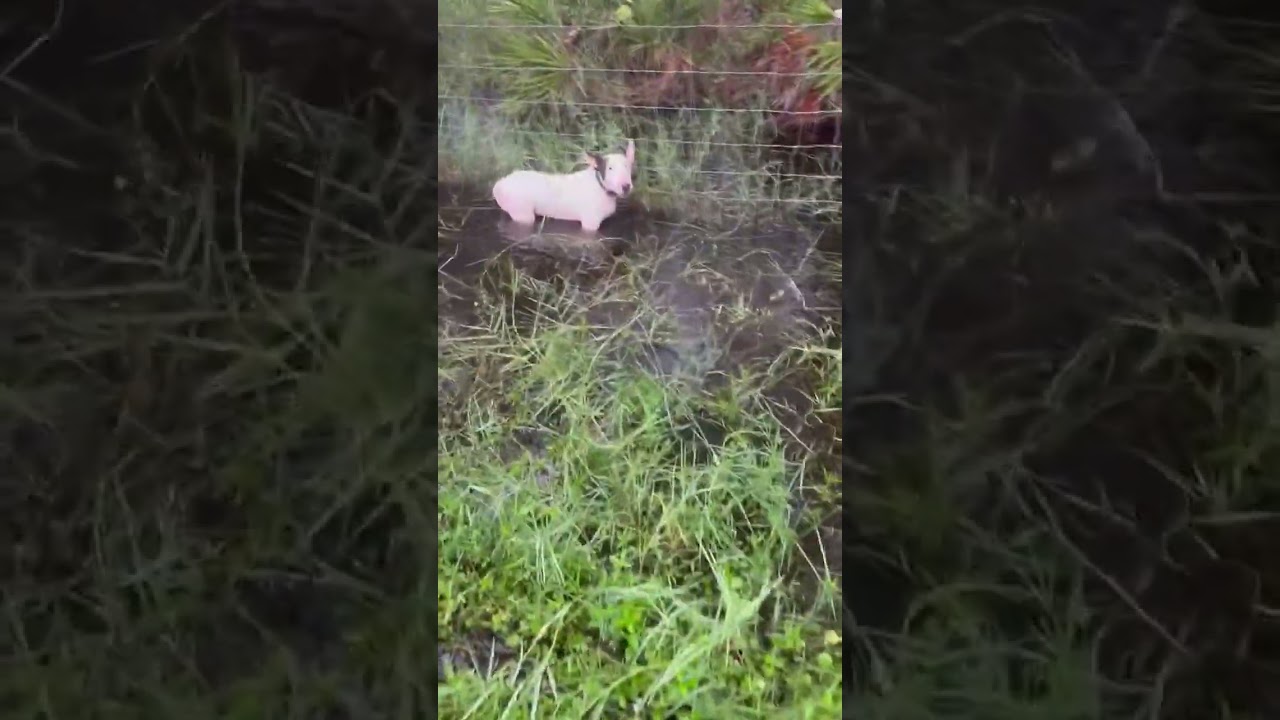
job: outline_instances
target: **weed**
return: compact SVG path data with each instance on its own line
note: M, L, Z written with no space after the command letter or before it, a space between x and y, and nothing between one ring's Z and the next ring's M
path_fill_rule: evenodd
M441 330L440 375L448 414L440 426L440 587L442 648L471 647L478 638L501 637L507 660L484 681L473 678L476 663L450 662L462 669L441 686L440 712L454 716L610 717L624 711L660 717L760 717L781 711L799 717L830 717L839 714L841 647L834 629L838 603L833 577L820 556L809 560L824 589L801 600L796 562L797 541L821 518L795 506L816 478L769 393L784 380L807 376L815 416L829 416L838 404L840 364L799 333L797 349L704 386L703 374L658 373L644 358L654 348L679 342L680 330L656 304L648 274L662 259L637 257L633 271L586 287L546 282L517 271L501 290L476 296L477 314L462 325L452 322ZM600 322L605 308L631 318L625 323Z
M852 622L843 639L857 676L846 700L872 718L1228 718L1269 716L1280 704L1271 688L1275 677L1274 574L1251 547L1273 534L1274 412L1276 286L1251 268L1275 266L1280 228L1274 211L1214 205L1182 191L1214 176L1234 187L1275 186L1275 174L1254 175L1240 156L1230 171L1182 161L1189 123L1255 123L1257 96L1242 73L1227 81L1214 75L1232 20L1174 10L1151 22L1149 44L1121 60L1099 48L1114 17L1090 2L1028 15L991 7L947 19L953 41L919 64L879 43L911 45L911 29L933 38L932 9L902 3L866 14L894 32L863 29L865 83L845 87L863 103L881 103L859 155L891 189L865 201L869 229L857 252L856 282L846 284L851 326L865 328L851 358L864 380L845 414L852 481L844 497L853 560L845 569ZM1223 80L1230 103L1194 108L1194 85ZM1243 132L1232 141L1274 150L1274 133ZM918 100L940 115L916 124ZM1225 509L1232 530L1207 530ZM1069 170L1060 158L1093 155Z
M731 220L751 216L837 215L840 197L840 162L837 151L788 148L794 123L826 122L838 117L840 41L796 30L756 29L738 19L739 27L715 29L715 23L733 23L723 7L705 3L638 0L617 6L588 3L566 6L535 0L471 0L442 7L441 22L452 25L442 42L439 123L442 142L441 175L451 181L482 185L493 181L496 167L508 170L528 166L565 173L583 152L619 145L626 136L637 140L639 160L638 200L650 209L674 211L686 219ZM814 25L832 21L827 5L801 2L754 10L758 23ZM833 143L832 137L808 143Z
M726 272L723 261L703 256L670 258L644 250L643 229L616 224L612 233L638 237L624 265L563 278L497 264L481 277L502 277L501 284L479 292L468 282L466 321L452 317L441 330L441 468L441 640L450 670L438 696L442 715L458 717L837 717L841 711L839 596L826 548L799 550L838 499L831 460L839 439L830 437L841 386L840 365L821 329L763 330L775 343L753 356L728 349L765 322L748 273ZM709 3L638 0L616 3L460 2L442 10L441 22L490 28L454 28L442 47L440 123L442 180L461 185L486 185L501 170L527 166L564 173L581 153L637 140L636 200L687 223L839 214L839 160L830 153L803 166L776 148L781 131L772 94L735 72L768 71L758 62L781 36L776 30L699 28L720 19ZM462 254L492 231L474 218L448 228ZM733 233L693 232L699 245L741 242ZM803 88L807 67L800 52L786 86ZM706 299L681 303L663 295L673 285L685 293ZM801 390L800 408L777 397L787 387Z

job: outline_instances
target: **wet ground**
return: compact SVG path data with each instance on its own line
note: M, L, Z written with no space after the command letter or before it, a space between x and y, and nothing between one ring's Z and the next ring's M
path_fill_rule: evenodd
M644 272L647 297L636 299L657 310L679 329L670 343L654 349L661 371L696 375L761 361L775 355L799 334L834 332L834 342L839 343L839 257L825 250L840 233L840 226L755 225L719 230L657 218L640 209L623 209L602 227L598 237L587 235L573 224L551 221L531 230L514 224L481 192L448 188L441 190L440 230L441 328L469 319L477 286L504 263L540 279L571 278L588 286L624 272ZM749 338L724 308L741 308L752 324ZM617 307L602 308L600 322L619 321L633 313Z
M519 303L502 280L514 270L547 282L572 284L579 292L627 278L637 292L632 302L614 300L591 308L591 323L601 327L643 324L638 337L650 338L630 356L640 367L708 390L738 369L766 369L792 347L816 343L835 350L841 347L840 256L829 249L838 247L840 225L758 224L719 229L659 218L641 208L625 206L592 237L570 222L550 221L531 229L513 224L483 192L466 188L443 188L440 193L440 342L476 321L474 308L481 292ZM823 452L824 458L806 458L816 470L839 468L839 429L832 423L819 421L807 412L812 389L795 377L787 377L767 388L795 440L792 453ZM842 571L841 516L833 506L819 529L804 535L795 570L800 574L802 592L809 592L813 578L803 557L838 574ZM809 499L796 497L798 509Z

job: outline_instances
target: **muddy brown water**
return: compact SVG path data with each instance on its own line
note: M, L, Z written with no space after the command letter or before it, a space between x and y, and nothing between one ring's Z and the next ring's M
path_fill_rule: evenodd
M630 203L605 223L597 237L588 236L572 223L550 221L532 229L514 226L483 191L454 187L440 190L439 253L439 317L441 338L478 320L475 311L478 292L511 293L501 279L514 269L536 279L586 291L631 274L634 302L608 302L591 311L593 324L604 326L642 321L665 329L659 333L637 333L638 337L654 337L630 357L650 371L709 389L736 368L766 366L797 343L817 340L837 349L841 341L839 254L840 225L765 223L714 228L665 218ZM809 412L808 389L799 381L781 380L768 390L772 400L785 410L782 418L800 445L825 449L825 458L814 466L839 467L838 425L817 421ZM840 574L842 553L840 508L823 509L827 518L819 528L802 536L794 568L802 598L812 598L817 584L809 564ZM450 659L458 653L442 647L441 664L475 666ZM794 509L802 510L810 500L797 496ZM448 392L442 390L441 403L447 403ZM634 312L643 305L649 312Z
M799 343L820 341L836 349L841 343L839 256L826 250L839 237L840 225L807 226L779 223L716 228L673 221L637 207L625 207L604 225L597 237L587 236L575 224L552 221L532 229L515 226L484 193L463 189L442 189L439 229L440 316L441 336L475 322L477 292L511 293L501 280L514 269L531 277L581 291L628 279L623 286L636 293L632 301L612 299L588 310L594 325L605 326L641 322L657 332L639 333L647 344L632 356L641 364L660 375L675 375L698 386L710 386L735 369L769 363ZM797 409L794 430L802 432L805 388L782 382L770 390L785 404Z
M511 223L486 194L468 189L442 189L439 231L441 326L471 321L476 290L501 267L514 268L541 280L568 280L587 287L630 271L644 273L644 297L636 300L659 312L675 330L660 347L652 348L658 370L703 375L775 357L801 335L831 328L838 343L839 257L826 249L838 241L840 226L752 225L716 229L657 217L642 208L624 207L592 238L571 223L550 221L530 230ZM603 307L597 320L606 323L634 315L627 308ZM723 312L730 305L740 312Z

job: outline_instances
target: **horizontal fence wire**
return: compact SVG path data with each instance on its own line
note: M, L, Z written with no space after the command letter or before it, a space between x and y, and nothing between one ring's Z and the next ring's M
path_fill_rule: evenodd
M437 27L441 29L520 30L600 31L605 30L678 30L701 29L787 29L835 28L840 26L839 21L833 18L832 22L824 23L741 24L718 24L714 23L658 25L626 24L577 25L567 24L502 24L494 23L480 24L438 23Z
M761 108L730 108L726 107L666 106L614 103L513 99L509 98L497 99L480 96L450 95L438 94L438 100L470 101L478 105L494 105L508 103L526 105L572 107L591 107L638 110L685 112L748 113L789 115L798 116L834 116L842 114L842 109L838 108L829 110L797 111Z
M836 181L842 180L842 175L776 172L768 169L753 170L680 170L678 174L720 177L753 177L779 180L783 179L796 180ZM561 156L566 159L577 159L580 154L569 152ZM640 168L641 172L659 173L658 170ZM638 148L643 147L645 142L649 141L642 140L636 144Z
M681 170L678 174L723 177L753 177L780 180L780 179L834 181L843 179L840 175L793 173L781 173L764 170L742 171L690 170ZM639 172L659 173L657 170L638 168Z
M543 67L468 65L438 64L439 69L475 71L522 72L544 73L549 72L580 73L612 73L635 74L680 75L736 76L779 77L812 77L822 74L814 72L738 71L690 69L644 69L569 67Z
M718 147L733 147L788 151L816 149L831 149L838 150L842 148L841 144L822 143L793 145L772 143L744 143L670 139L666 138L644 138L637 141L644 143ZM513 134L543 136L552 136L570 138L595 138L599 136L586 133L565 133L546 131L522 130L511 130Z
M771 179L804 179L829 181L842 180L842 175L807 174L799 173L780 173L767 170L721 171L689 170L682 170L681 174L706 175L728 177L763 177ZM282 166L308 177L315 177L309 174L304 166L290 162L283 162ZM394 166L398 169L410 173L416 173L420 168L414 164L403 162L395 162ZM650 169L646 172L655 173L659 171Z
M737 147L797 152L813 149L839 150L843 146L836 144L790 145L755 143L737 143L692 141L661 138L639 138L635 140L638 149L648 145L671 144L675 145ZM767 168L752 170L680 170L681 174L721 176L764 177L772 179L800 179L830 181L842 180L842 175L775 172ZM598 138L588 133L562 133L546 131L510 130L509 134L565 138L579 141ZM580 153L566 151L560 157L567 159L579 159Z
M457 103L479 108L490 108L503 105L573 109L584 108L681 113L757 115L775 117L842 118L842 108L810 110L790 110L771 107L731 107L617 103L593 101L530 99L440 93L437 97L440 103ZM468 73L564 73L571 76L581 74L771 78L813 78L825 75L821 72L679 68L667 69L645 68L519 66L506 64L440 63L438 71L464 75ZM612 24L590 25L519 23L438 23L439 30L494 31L558 31L571 34L587 31L674 30L775 30L840 29L840 21L835 18L825 23L676 24L670 25ZM782 204L835 209L842 205L842 200L825 198L755 197L731 191L675 190L647 187L646 194L737 204ZM811 153L815 151L841 151L841 143L792 144L635 137L638 146L665 145L705 148L741 148L767 152ZM842 181L842 175L801 172L782 172L771 167L755 169L730 170L716 169L683 169L676 171L679 175L713 178L751 177L777 181L832 183ZM547 131L509 128L504 133L562 139L570 143L598 142L603 138L600 133ZM500 211L494 205L455 206L451 209L469 211ZM567 159L580 159L580 153L552 153ZM658 174L658 170L639 169L647 174Z
M718 203L751 204L772 203L802 205L808 207L816 207L835 208L843 206L843 201L835 199L783 198L751 198L701 191L671 191L648 189L647 194L682 198L699 197L713 199ZM502 212L496 205L477 205L473 206L457 205L449 205L448 210L485 211L493 211Z

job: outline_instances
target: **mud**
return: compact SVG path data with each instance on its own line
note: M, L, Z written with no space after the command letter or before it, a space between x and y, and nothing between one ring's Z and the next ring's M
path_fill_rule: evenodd
M659 338L627 355L638 365L660 376L677 378L690 387L711 389L730 372L745 367L764 368L790 348L824 335L830 348L841 346L839 258L839 226L762 224L716 229L676 222L635 207L624 207L592 237L573 224L551 221L531 229L514 225L482 191L454 186L440 192L440 325L442 338L475 321L474 306L481 288L502 293L502 279L514 269L547 282L563 282L583 291L628 276L643 278L633 302L607 303L591 310L593 324L606 327L641 321L649 326L636 336ZM816 421L808 412L810 389L797 378L785 378L766 391L785 412L783 419L795 437L794 455L805 453L804 447L825 449L826 458L806 458L816 468L839 469L839 427ZM831 507L822 526L803 537L794 569L807 596L813 589L811 565L840 573L842 553L840 508ZM810 498L796 497L796 510L805 507ZM634 312L643 305L649 312Z
M656 351L663 356L661 370L697 377L774 357L801 333L812 333L839 323L839 257L823 250L838 242L839 226L811 227L757 225L715 230L655 217L640 208L624 209L608 221L596 237L583 233L575 224L550 221L530 230L511 223L482 192L459 188L441 189L439 241L441 290L440 319L442 327L471 319L475 291L504 267L513 267L542 281L565 277L589 287L624 272L645 272L646 295L641 300L660 312L676 330L668 343ZM719 309L740 305L750 318L750 338ZM602 323L630 315L627 308L608 306L600 309Z

